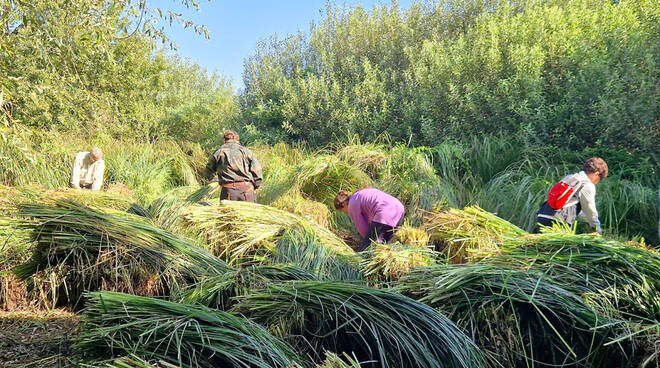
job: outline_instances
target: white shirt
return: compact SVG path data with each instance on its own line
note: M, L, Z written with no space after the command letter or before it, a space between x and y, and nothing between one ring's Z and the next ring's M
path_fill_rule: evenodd
M582 185L580 189L568 200L565 206L575 205L579 202L581 206L581 211L578 216L586 221L599 232L602 231L595 200L596 188L584 171L575 174L574 175Z
M104 167L105 167L104 160L100 159L94 162L91 162L90 152L80 152L76 154L72 170L70 183L73 188L77 188L91 186L91 189L96 191L100 190L103 183Z

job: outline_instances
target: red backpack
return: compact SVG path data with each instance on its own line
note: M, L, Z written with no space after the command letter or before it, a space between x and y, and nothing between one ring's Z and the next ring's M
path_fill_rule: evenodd
M580 189L581 185L580 181L574 175L563 180L554 185L549 192L547 202L549 206L556 210L563 208L571 197L576 192Z

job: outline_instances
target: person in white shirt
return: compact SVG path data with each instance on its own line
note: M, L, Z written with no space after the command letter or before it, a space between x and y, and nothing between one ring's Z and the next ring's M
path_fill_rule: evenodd
M583 170L575 174L566 176L562 181L566 181L570 177L577 179L578 184L576 190L561 209L555 211L546 201L537 214L538 224L545 226L551 226L555 223L562 222L572 226L578 216L591 225L598 233L602 232L601 224L599 218L595 200L596 192L596 185L603 179L607 177L609 172L607 164L602 158L596 157L591 157L583 164ZM537 233L540 229L541 228L537 228Z
M102 156L103 154L101 148L95 148L88 152L80 152L76 154L71 174L70 186L77 189L84 188L82 189L100 190L103 183L103 178L105 165Z

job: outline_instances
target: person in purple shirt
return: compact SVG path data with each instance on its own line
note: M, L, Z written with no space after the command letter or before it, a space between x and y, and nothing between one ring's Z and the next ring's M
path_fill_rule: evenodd
M390 242L396 228L402 221L405 211L403 204L396 198L375 188L365 188L355 192L351 195L348 191L343 190L339 192L334 201L334 205L336 209L349 215L363 239L362 243L356 251L360 252L366 249L373 241L384 242Z

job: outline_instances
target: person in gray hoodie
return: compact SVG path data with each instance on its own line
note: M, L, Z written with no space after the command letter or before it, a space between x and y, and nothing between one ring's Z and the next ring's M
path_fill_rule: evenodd
M571 226L573 225L578 216L587 222L596 232L601 233L602 231L595 200L596 192L596 186L600 181L608 176L608 167L606 162L602 158L596 157L591 157L583 164L583 170L575 174L566 176L562 181L566 181L571 177L577 179L577 185L575 185L575 190L564 206L560 209L556 210L549 205L547 201L543 204L537 214L537 224L544 226L551 226L558 222L565 223ZM540 226L537 226L536 232L540 231Z

